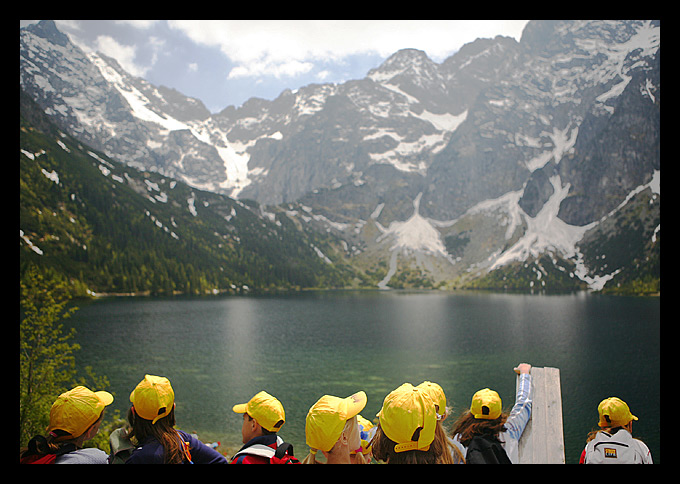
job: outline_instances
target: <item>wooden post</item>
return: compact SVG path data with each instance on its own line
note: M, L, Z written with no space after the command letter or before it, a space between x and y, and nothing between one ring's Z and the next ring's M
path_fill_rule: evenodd
M564 440L561 395L560 373L558 368L541 367L531 367L532 381L532 414L519 442L519 455L520 463L558 463L565 464Z

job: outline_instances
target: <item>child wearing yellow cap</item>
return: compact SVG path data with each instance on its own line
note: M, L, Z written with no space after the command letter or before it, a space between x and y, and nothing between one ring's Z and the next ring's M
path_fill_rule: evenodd
M194 436L175 428L175 394L169 380L165 377L147 374L130 394L131 407L128 413L128 419L131 429L127 437L138 445L124 464L227 464L226 458L217 451L203 443Z
M367 400L365 392L361 391L345 398L328 395L322 396L308 411L305 428L306 442L310 449L309 455L303 460L303 464L312 464L317 463L316 458L318 451L322 452L329 464L337 463L346 464L352 463L351 452L358 450L361 446L361 440L357 414L365 407Z
M444 420L448 417L449 410L446 404L446 397L443 389L439 384L429 381L425 381L417 386L428 392L434 403L437 420L435 435L435 439L440 441L446 450L441 457L440 463L445 464L464 464L465 460L462 452L447 435L443 425Z
M285 409L279 400L265 391L261 391L254 396L246 403L234 405L232 409L235 413L243 414L242 431L242 441L243 445L231 460L231 464L269 464L276 451L285 441L277 434L285 422Z
M50 410L50 417L47 436L36 436L28 443L28 449L22 454L21 463L31 463L43 457L56 455L53 464L108 464L108 453L96 448L83 448L83 443L93 438L98 432L104 413L105 407L113 403L113 396L105 391L94 392L83 386L79 386L63 393L56 399Z
M532 405L530 364L522 363L514 368L514 372L520 375L514 405L509 413L502 411L502 400L496 391L486 388L478 391L473 396L470 408L464 412L455 423L451 432L452 440L463 452L467 463L472 463L476 460L469 455L469 448L474 438L482 437L487 441L485 445L495 446L500 463L519 463L519 440L531 416Z
M440 462L445 451L445 443L435 438L437 421L437 415L435 405L428 391L420 387L415 387L408 383L404 383L385 397L381 410L377 415L379 419L378 427L373 442L373 455L377 460L392 464L435 464Z
M600 402L598 407L599 425L600 429L592 431L588 434L586 446L582 452L579 463L584 464L653 464L650 451L644 442L632 437L632 422L639 419L630 412L628 405L618 397L609 397Z

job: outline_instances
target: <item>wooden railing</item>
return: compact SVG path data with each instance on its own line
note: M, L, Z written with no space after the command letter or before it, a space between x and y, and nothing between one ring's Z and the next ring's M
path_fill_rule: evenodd
M551 463L564 464L565 458L560 373L558 368L542 367L531 367L532 381L532 410L531 417L519 441L519 455L520 463L526 463L547 464Z

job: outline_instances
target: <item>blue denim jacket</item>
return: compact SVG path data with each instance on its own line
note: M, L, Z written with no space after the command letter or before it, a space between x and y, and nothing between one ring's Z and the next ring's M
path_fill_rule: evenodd
M519 381L514 405L505 424L506 432L501 432L498 437L512 463L519 463L519 451L518 453L519 440L531 416L532 403L531 386L532 380L530 374L520 374ZM465 457L467 450L462 444L459 439L459 434L450 440L457 446Z
M531 384L531 374L520 374L515 403L505 424L507 431L502 433L499 437L510 459L514 463L519 463L519 458L518 447L521 436L531 416L532 405Z

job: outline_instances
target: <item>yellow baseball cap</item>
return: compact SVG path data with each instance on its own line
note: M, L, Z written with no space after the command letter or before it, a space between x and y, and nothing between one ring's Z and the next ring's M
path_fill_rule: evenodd
M69 433L71 438L77 437L83 434L91 425L95 423L101 414L105 407L113 402L113 396L109 393L105 391L94 392L83 386L78 386L64 393L59 396L53 404L50 411L50 421L46 431L61 430Z
M446 397L444 392L442 388L439 384L429 381L425 381L420 384L416 387L422 389L428 392L435 405L436 415L437 413L437 419L439 420L446 416Z
M601 402L598 406L598 413L600 418L599 425L601 427L612 427L625 426L632 420L638 420L638 418L631 413L627 404L617 397L609 397Z
M262 427L271 432L277 432L285 422L285 411L280 401L266 392L261 391L250 399L247 403L234 405L233 411L240 414L246 413L258 422Z
M502 410L502 402L498 393L488 388L480 390L473 395L470 411L475 419L487 419L492 420L500 417Z
M305 431L307 445L312 449L326 451L331 450L340 437L346 421L357 415L365 407L367 400L366 392L360 391L346 398L327 395L322 396L309 410L306 419Z
M170 413L174 407L174 392L168 379L164 377L156 376L147 374L143 379L130 394L130 400L134 407L134 410L137 415L146 420L151 420L153 424Z
M395 452L401 452L413 450L427 451L435 438L436 418L435 406L428 392L422 388L414 387L409 383L404 383L385 397L382 408L377 415L380 420L380 426L387 437L395 443ZM414 436L418 440L413 440Z

